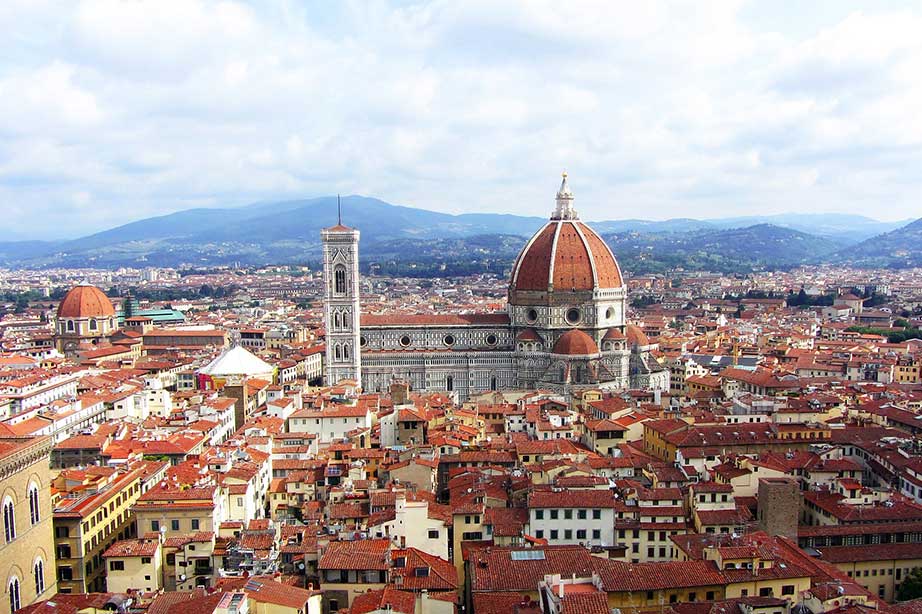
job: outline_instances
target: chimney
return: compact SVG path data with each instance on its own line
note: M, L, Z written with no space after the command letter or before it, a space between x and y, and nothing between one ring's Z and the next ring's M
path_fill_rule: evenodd
M559 591L558 590L560 599L563 599L565 595L565 591L564 584L562 579L561 577L559 584L558 583Z

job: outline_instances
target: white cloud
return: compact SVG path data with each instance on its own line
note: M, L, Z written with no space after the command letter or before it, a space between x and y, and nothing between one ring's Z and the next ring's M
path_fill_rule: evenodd
M787 21L735 2L514 2L437 0L393 7L385 2L309 5L289 0L250 4L212 0L81 0L68 5L13 1L0 7L0 27L15 34L0 44L0 194L9 228L41 234L77 233L190 206L215 206L334 193L365 193L400 203L451 211L487 210L542 215L550 210L559 170L568 168L581 213L587 218L739 215L755 211L832 210L866 213L893 219L918 215L922 138L920 73L922 16L918 11L797 15L801 29L786 31L764 25Z

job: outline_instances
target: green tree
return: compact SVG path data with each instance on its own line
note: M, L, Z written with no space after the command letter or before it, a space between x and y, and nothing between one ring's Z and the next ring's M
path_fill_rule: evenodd
M922 597L922 568L914 568L907 576L899 586L896 595L897 601L906 601Z

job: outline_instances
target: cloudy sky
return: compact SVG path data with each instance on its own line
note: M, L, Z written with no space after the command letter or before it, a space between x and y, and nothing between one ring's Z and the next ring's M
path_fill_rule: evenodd
M451 0L426 2L216 2L205 0L2 0L0 6L0 209L7 237L70 237L132 220L182 209L342 193L375 196L391 202L450 212L488 211L547 215L562 169L568 170L578 209L586 219L709 217L798 211L856 213L889 220L922 216L922 7L919 3L777 0L766 2L676 2Z

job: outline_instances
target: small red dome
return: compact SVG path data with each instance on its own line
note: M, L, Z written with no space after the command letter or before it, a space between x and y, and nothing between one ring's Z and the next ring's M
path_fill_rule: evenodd
M603 337L603 340L624 340L625 338L624 334L617 328L610 328Z
M115 315L115 310L111 301L99 288L91 285L78 285L70 290L58 306L57 317L64 318L110 317Z
M649 339L643 331L637 325L628 324L625 328L627 340L629 345L644 346L650 345Z
M610 249L598 235L585 224L577 220L552 220L546 225L528 242L518 258L512 272L511 289L517 291L584 291L599 288L603 289L620 288L623 284L620 268Z
M571 329L565 333L558 339L553 348L552 353L562 355L587 355L598 354L599 350L595 341L586 333L578 329Z
M520 341L543 341L536 331L532 328L528 328L519 333L516 338Z

